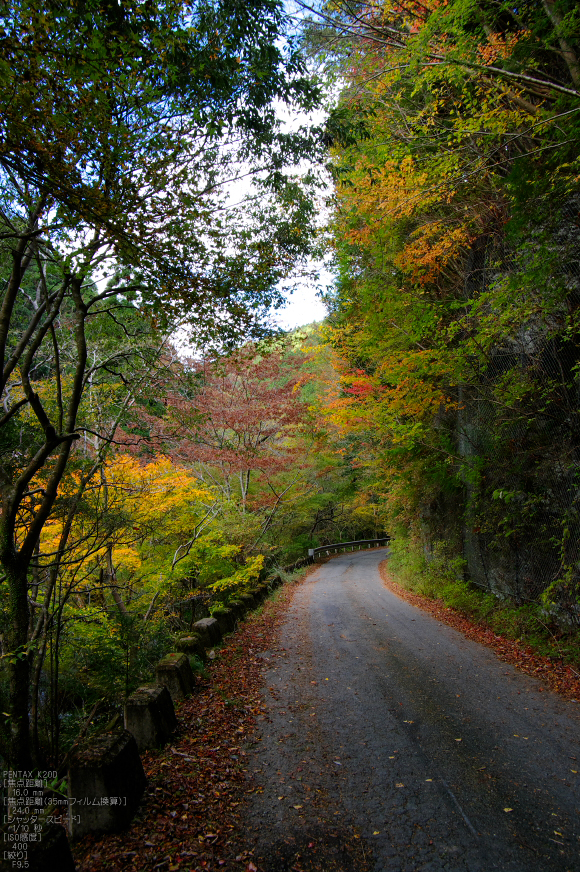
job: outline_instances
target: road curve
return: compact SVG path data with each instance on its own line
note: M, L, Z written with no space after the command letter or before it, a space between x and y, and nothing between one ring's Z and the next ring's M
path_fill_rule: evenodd
M394 595L383 586L378 568L388 549L343 554L321 566L298 587L281 632L279 651L267 652L266 711L260 738L250 755L249 769L256 791L245 822L262 870L280 872L279 846L296 842L304 858L285 868L302 868L308 848L342 832L354 833L375 872L579 872L580 861L580 706L547 692L540 683L498 660L494 653ZM351 868L345 854L344 869Z

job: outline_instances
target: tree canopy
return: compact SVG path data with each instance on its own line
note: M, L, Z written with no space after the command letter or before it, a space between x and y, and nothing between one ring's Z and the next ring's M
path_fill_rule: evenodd
M318 96L295 50L282 40L284 13L280 2L120 3L90 2L2 4L0 43L0 240L5 283L0 311L0 355L4 409L0 557L10 591L9 649L12 653L12 756L24 766L28 756L28 672L29 660L27 576L41 533L53 509L65 474L81 457L72 444L92 441L63 532L66 539L86 488L92 480L166 343L165 334L181 323L189 323L198 344L217 343L223 347L262 331L263 314L279 297L278 282L307 250L313 209L304 190L291 175L292 166L316 145L314 132L284 133L274 103L309 110ZM244 175L254 176L258 185L241 203L228 203L228 187Z
M0 315L3 416L0 421L2 647L0 753L19 767L60 758L80 719L99 704L109 715L164 649L189 629L200 608L222 611L265 576L320 544L394 533L393 557L466 597L478 586L487 605L494 596L532 609L552 628L577 626L580 605L580 516L578 509L580 319L579 10L573 0L513 3L467 0L301 2L300 39L290 37L287 7L279 1L121 2L3 3L0 36L0 262L5 280ZM320 248L320 235L335 268L325 324L275 338L263 321L293 269ZM301 118L320 103L324 84L330 105L324 128L280 122L281 110ZM321 235L315 190L325 165L332 179L327 226ZM183 328L198 351L189 361L179 349Z
M466 558L469 577L484 588L499 590L522 601L536 598L549 587L554 603L577 598L578 527L571 501L576 482L578 329L578 156L580 19L574 2L510 3L429 0L423 3L332 3L311 7L308 44L341 88L325 133L335 182L334 211L330 235L338 278L327 336L337 355L341 383L328 412L341 431L365 442L370 487L380 492L384 516L431 550L437 541Z

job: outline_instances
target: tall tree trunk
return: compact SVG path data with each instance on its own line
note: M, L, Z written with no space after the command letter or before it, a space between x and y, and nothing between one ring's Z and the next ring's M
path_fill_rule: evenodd
M11 716L10 727L10 764L13 768L21 770L31 768L31 755L29 725L29 675L30 667L27 646L28 641L29 613L27 590L27 575L26 568L22 569L16 557L8 564L4 564L10 591L9 598L9 630L7 636L9 684L9 708Z
M563 19L556 7L554 0L542 0L542 5L556 32L561 50L562 57L566 63L573 82L577 89L580 88L580 63L572 45L566 40L563 34Z
M36 766L40 766L40 748L38 722L39 718L39 695L40 681L46 653L47 643L47 633L48 623L45 615L41 638L41 644L36 657L36 661L34 667L31 692L31 717L32 739L32 749L34 762Z

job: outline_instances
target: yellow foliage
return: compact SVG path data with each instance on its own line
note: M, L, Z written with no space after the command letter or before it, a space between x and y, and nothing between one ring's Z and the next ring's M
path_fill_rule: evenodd
M259 555L249 558L244 566L239 570L227 578L221 579L211 584L210 587L216 591L226 591L231 595L237 592L244 592L252 583L258 579L264 564L264 555Z
M102 471L97 471L94 480L84 494L85 510L76 514L63 565L62 577L70 585L76 578L78 589L92 585L91 574L103 567L108 550L112 548L113 568L119 578L130 579L139 578L142 584L170 573L172 559L176 548L191 537L191 532L216 499L209 489L201 487L192 474L163 457L145 464L130 455L115 455ZM40 561L49 563L59 549L67 515L57 512L44 526L40 546ZM65 501L75 494L79 485L81 473L77 471L64 480L59 491L59 499Z

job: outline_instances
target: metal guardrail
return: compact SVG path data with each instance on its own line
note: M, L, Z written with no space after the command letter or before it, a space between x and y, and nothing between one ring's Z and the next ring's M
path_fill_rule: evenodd
M351 551L360 550L367 548L380 547L388 544L391 538L388 534L386 536L373 539L359 540L348 542L336 543L309 549L308 556L313 560L322 555L328 556L332 553L337 553L342 550L346 550L350 549Z

